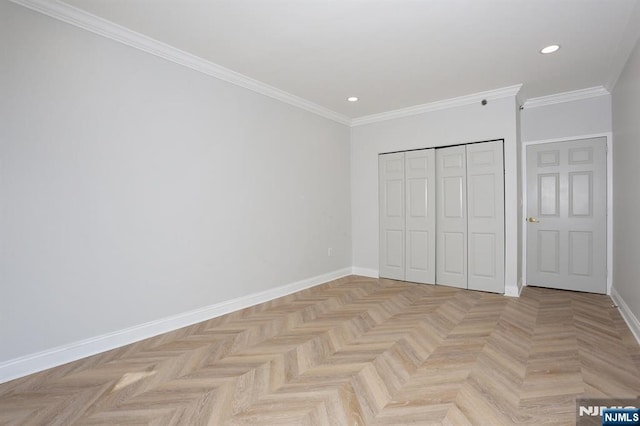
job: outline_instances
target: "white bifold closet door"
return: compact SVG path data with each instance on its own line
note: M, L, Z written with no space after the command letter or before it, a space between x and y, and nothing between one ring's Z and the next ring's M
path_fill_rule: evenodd
M503 145L502 140L475 144L450 147L436 150L437 197L436 202L437 215L436 272L436 283L450 286L502 293L504 289L504 190Z
M405 220L406 230L406 254L405 281L435 284L435 250L436 245L435 236L436 219L435 214L435 153L433 148L423 150L405 152L406 208Z
M468 219L467 223L468 241L468 289L504 293L504 186L503 141L497 141L489 142L467 145L467 211Z
M380 246L380 266L379 275L383 277L421 283L435 283L435 156L433 148L399 153L385 154L379 156Z
M436 283L456 287L467 288L467 198L466 165L466 149L464 145L438 149L436 153L437 199L436 203L437 207L437 266Z
M380 277L402 280L405 278L405 175L404 151L399 153L379 155L379 217L380 223L379 272Z

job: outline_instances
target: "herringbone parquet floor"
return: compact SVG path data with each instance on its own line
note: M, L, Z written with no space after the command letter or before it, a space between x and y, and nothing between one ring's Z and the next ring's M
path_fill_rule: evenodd
M527 287L520 299L444 287L356 277L348 277L118 349L0 385L0 424L254 424L269 425L484 424L573 424L576 397L640 396L640 349L608 296Z

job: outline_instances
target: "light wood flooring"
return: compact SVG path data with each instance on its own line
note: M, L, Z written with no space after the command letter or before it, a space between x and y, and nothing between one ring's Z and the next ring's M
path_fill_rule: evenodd
M358 277L348 277L118 349L0 385L0 424L259 424L263 425L490 424L573 424L576 397L634 397L640 394L640 349L608 296L527 287L519 299L451 288Z

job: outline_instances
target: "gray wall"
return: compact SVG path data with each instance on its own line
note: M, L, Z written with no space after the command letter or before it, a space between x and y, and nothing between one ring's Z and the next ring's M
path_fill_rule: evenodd
M350 155L348 127L68 25L7 2L0 2L0 288L0 362L10 359L334 271L351 265ZM333 257L327 257L327 247L333 247Z
M536 107L525 107L521 113L521 137L523 142L546 140L611 132L612 127L611 120L611 95L603 95L596 97Z
M614 201L613 288L622 297L637 319L640 319L640 225L638 221L640 214L640 193L638 186L640 179L640 43L637 44L613 90L613 160L614 186L613 197Z

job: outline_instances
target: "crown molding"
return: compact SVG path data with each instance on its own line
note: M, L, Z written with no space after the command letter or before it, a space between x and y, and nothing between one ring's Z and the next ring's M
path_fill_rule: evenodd
M294 95L201 58L144 35L136 32L57 0L9 0L14 3L91 32L189 68L227 82L286 103L345 125L351 125L351 118Z
M498 89L476 93L459 97L404 108L381 113L364 116L354 119L350 122L352 127L383 121L405 117L440 110L472 104L480 101L484 99L491 100L514 96L520 91L522 84L519 84Z
M585 99L605 95L609 95L610 93L607 89L601 86L582 89L545 96L527 99L522 107L527 108L532 108L550 105L567 102Z

